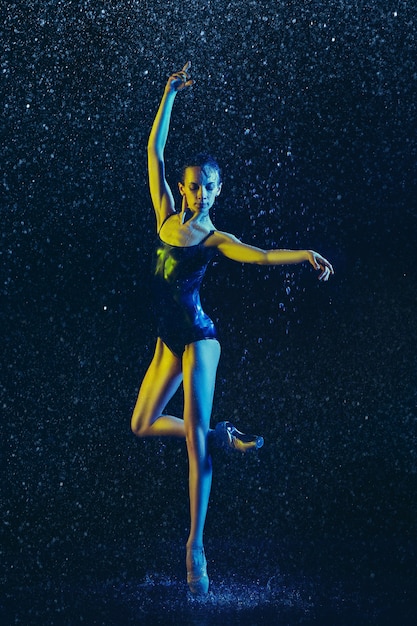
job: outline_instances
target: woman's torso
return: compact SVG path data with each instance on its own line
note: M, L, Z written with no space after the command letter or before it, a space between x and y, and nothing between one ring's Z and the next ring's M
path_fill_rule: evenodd
M169 217L161 227L157 240L153 266L153 282L154 308L158 326L158 335L167 343L175 340L185 345L200 339L217 337L213 322L204 312L201 305L199 292L204 275L208 265L217 253L216 248L205 245L215 230L206 231L202 228L178 228L178 221L175 228L166 228L170 221L178 220L176 214Z

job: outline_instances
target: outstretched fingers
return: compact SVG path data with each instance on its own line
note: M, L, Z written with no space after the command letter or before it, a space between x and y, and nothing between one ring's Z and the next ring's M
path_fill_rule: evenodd
M325 266L319 265L319 270L320 268L321 272L318 277L318 279L321 281L328 281L328 280L333 272L331 271L329 267Z
M318 268L316 268L321 270L321 272L318 277L319 280L324 281L328 281L330 277L330 276L334 274L334 271L332 266L329 261L322 257L321 256L318 262Z
M191 61L188 61L184 66L182 70L173 74L170 78L172 87L177 91L179 91L185 88L191 87L194 83L190 76L189 71L191 65Z
M187 62L184 66L182 70L182 72L186 73L186 75L188 71L191 66L191 61L187 61Z
M314 251L310 251L312 255L309 260L312 266L317 270L322 270L318 277L319 281L329 281L330 276L334 274L334 270L330 262L322 256Z

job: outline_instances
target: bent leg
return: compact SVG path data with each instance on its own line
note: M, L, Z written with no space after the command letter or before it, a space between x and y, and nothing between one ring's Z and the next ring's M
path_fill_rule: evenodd
M173 354L160 338L158 338L154 356L142 383L132 417L131 423L132 431L138 436L144 437L149 436L171 436L185 438L184 420L175 417L162 414L169 401L178 389L182 379L182 369L181 360Z
M210 492L212 475L211 460L208 450L207 442L214 392L217 367L220 355L220 344L215 340L203 340L187 345L183 357L184 415L185 432L189 463L189 489L191 522L189 538L187 542L187 548L203 546L203 533Z

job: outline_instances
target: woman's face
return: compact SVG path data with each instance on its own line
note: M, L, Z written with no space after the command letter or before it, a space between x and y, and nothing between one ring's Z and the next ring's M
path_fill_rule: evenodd
M184 179L184 183L178 183L179 190L186 202L187 207L193 212L208 213L213 205L216 198L220 193L221 189L218 171L208 166L202 168L198 166L194 166L185 168Z

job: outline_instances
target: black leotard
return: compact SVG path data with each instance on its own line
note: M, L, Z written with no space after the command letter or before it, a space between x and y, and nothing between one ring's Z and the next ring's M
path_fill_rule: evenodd
M211 231L199 244L186 247L174 246L166 243L158 237L154 260L154 278L153 282L154 310L157 321L158 335L176 356L181 356L186 345L202 339L217 339L217 333L213 322L204 312L201 305L199 291L207 266L217 253L216 248L204 246L204 242L215 232Z

